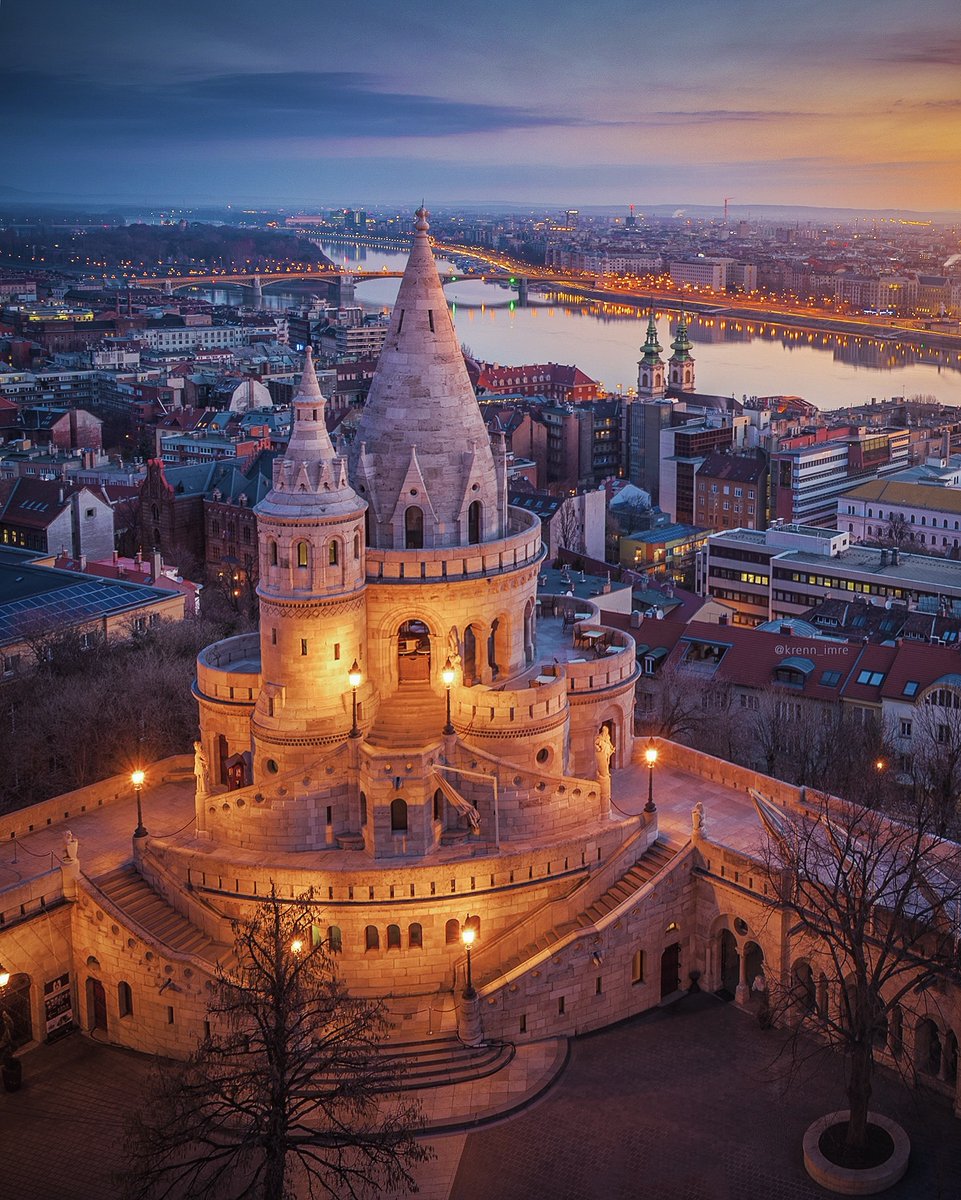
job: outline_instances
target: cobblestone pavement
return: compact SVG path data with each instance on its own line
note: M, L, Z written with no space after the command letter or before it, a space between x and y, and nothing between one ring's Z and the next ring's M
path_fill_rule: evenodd
M841 1063L836 1057L818 1054L786 1092L782 1069L773 1062L784 1037L776 1031L761 1031L751 1016L702 994L593 1036L575 1040L568 1070L545 1098L525 1113L468 1137L449 1200L728 1200L823 1200L826 1195L804 1172L800 1148L803 1131L815 1118L844 1105ZM961 1125L942 1098L910 1092L884 1072L875 1089L876 1106L908 1129L914 1152L907 1177L884 1195L892 1200L956 1200L961 1193Z
M822 1200L826 1196L805 1174L800 1155L801 1135L811 1120L844 1104L840 1061L820 1055L787 1090L775 1058L784 1038L777 1031L761 1031L750 1015L701 994L573 1043L570 1065L547 1095L524 1113L478 1132L436 1139L437 1160L418 1172L424 1200ZM25 1200L104 1200L117 1194L111 1175L120 1168L123 1115L140 1100L151 1060L135 1053L97 1044L77 1035L24 1056L24 1086L20 1092L0 1095L0 1196ZM942 1098L909 1091L883 1073L876 1086L877 1107L903 1124L912 1138L912 1164L903 1182L885 1194L890 1200L956 1200L961 1193L961 1125Z

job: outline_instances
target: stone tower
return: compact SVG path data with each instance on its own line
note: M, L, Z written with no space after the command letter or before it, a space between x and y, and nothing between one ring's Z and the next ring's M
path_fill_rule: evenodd
M638 364L638 398L646 401L663 399L666 391L666 375L665 366L661 356L662 348L658 341L655 318L652 312L649 319L646 340L641 348L643 357Z
M669 384L671 388L692 393L695 389L695 373L694 360L691 354L692 344L689 338L686 320L686 315L682 311L678 324L675 337L670 346L674 352L669 361Z
M343 679L352 662L363 657L365 634L364 514L367 506L348 483L346 461L336 454L325 425L325 406L308 348L304 372L293 405L292 433L285 455L274 463L273 488L257 507L259 553L260 647L262 686L252 718L254 780L285 773L315 754L318 748L342 739L351 726L351 713L345 701Z

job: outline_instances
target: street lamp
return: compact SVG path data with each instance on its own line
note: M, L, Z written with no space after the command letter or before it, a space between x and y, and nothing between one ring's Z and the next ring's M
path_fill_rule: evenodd
M348 680L352 690L352 726L350 732L350 738L356 738L362 735L358 726L357 717L357 690L363 680L363 675L360 667L355 657L348 673Z
M475 939L476 933L475 928L469 924L465 924L461 934L462 941L466 950L466 987L463 994L466 999L473 999L476 995L472 982L471 953L471 948Z
M135 790L137 809L137 826L134 832L134 837L139 838L146 837L148 832L143 823L141 792L145 779L145 774L143 770L137 769L131 774L131 782Z
M9 982L11 976L9 971L0 962L0 988L4 988Z
M452 735L455 731L452 724L451 713L451 688L455 678L455 668L449 655L441 672L441 677L446 689L446 724L443 730L444 735Z
M653 798L653 777L654 769L658 756L658 750L653 738L651 737L644 753L649 770L649 778L648 797L647 802L644 808L645 812L652 813L656 811L656 807Z

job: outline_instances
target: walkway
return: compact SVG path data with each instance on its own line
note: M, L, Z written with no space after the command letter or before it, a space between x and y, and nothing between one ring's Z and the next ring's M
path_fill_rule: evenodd
M549 1092L519 1115L477 1132L431 1138L437 1159L419 1170L420 1200L653 1200L823 1200L824 1194L804 1174L799 1147L804 1128L816 1117L839 1106L843 1097L842 1062L827 1053L809 1061L802 1075L789 1084L776 1060L783 1036L776 1031L761 1031L754 1020L736 1008L701 994L574 1042L570 1063ZM89 1200L115 1194L110 1175L120 1169L123 1114L141 1101L150 1059L74 1036L25 1057L23 1090L0 1096L0 1143L3 1147L3 1194L23 1200ZM912 1139L912 1163L906 1178L886 1195L891 1200L955 1200L961 1175L961 1127L942 1098L905 1089L885 1071L876 1081L876 1105L905 1125ZM474 1095L475 1115L482 1116L495 1097Z

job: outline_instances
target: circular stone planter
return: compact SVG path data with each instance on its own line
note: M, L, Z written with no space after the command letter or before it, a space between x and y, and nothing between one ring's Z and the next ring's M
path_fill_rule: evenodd
M890 1137L894 1145L893 1153L886 1161L874 1167L859 1169L838 1166L825 1157L819 1147L820 1138L829 1127L847 1122L850 1110L840 1110L820 1118L806 1130L803 1141L804 1164L808 1173L819 1185L832 1192L845 1195L872 1195L888 1189L903 1177L908 1167L910 1148L908 1136L900 1125L877 1113L869 1112L868 1123L884 1130Z

